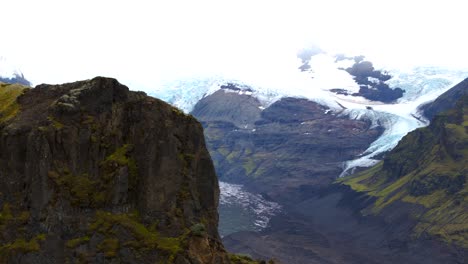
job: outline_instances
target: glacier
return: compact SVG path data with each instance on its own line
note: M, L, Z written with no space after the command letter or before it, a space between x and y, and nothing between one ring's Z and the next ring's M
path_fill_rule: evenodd
M284 97L292 97L305 98L326 106L339 115L354 119L363 119L371 121L374 126L382 126L384 130L383 134L375 141L357 159L348 161L343 164L343 171L340 176L344 176L352 172L355 167L368 167L374 165L378 161L375 157L394 148L402 137L412 130L427 125L428 121L418 112L418 107L425 103L430 102L468 76L468 70L457 70L431 66L423 66L402 70L390 68L379 69L391 74L392 78L385 82L392 88L400 87L406 92L395 103L384 103L376 101L371 101L359 96L336 94L330 90L338 88L353 93L359 90L359 86L350 74L342 69L351 65L353 61L347 60L337 61L335 55L322 53L311 57L309 62L310 68L306 71L287 72L288 76L281 78L280 85L271 85L279 73L271 74L272 82L267 85L263 82L250 78L248 82L244 80L231 78L222 75L171 80L161 83L158 89L152 91L151 95L158 97L189 113L199 100L219 90L221 85L228 83L236 83L241 88L248 88L252 90L252 95L260 101L263 109ZM289 82L285 84L283 80L289 78ZM302 64L298 59L298 65Z
M443 93L464 79L468 76L468 71L455 71L437 67L418 67L409 72L403 72L395 70L389 70L390 74L394 77L387 82L391 87L400 87L406 91L403 96L394 104L381 104L372 106L373 110L358 110L358 107L354 105L348 105L351 109L348 114L351 118L363 118L379 124L385 129L382 135L375 141L370 146L358 159L352 160L345 163L340 177L345 176L353 172L356 167L369 167L376 164L379 160L372 158L378 155L393 149L406 134L420 127L428 125L429 121L424 118L418 111L419 106L434 100Z

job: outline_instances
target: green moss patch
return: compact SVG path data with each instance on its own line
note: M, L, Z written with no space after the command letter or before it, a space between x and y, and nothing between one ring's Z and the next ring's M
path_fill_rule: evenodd
M101 163L101 165L104 171L104 177L107 179L112 179L118 171L119 167L127 166L129 172L129 176L130 188L135 188L136 186L138 174L138 169L135 160L130 157L130 153L133 147L134 146L130 144L126 144L118 148Z
M110 190L107 190L106 185L101 181L91 179L88 174L76 175L72 174L68 169L63 169L60 171L49 171L48 176L55 184L59 193L56 194L70 201L73 206L84 207L100 207L105 205L106 201L110 199Z
M137 166L135 161L129 157L129 152L132 146L127 144L117 149L100 164L101 168L99 175L93 177L85 173L78 175L72 174L66 165L56 165L54 170L48 172L49 179L56 185L57 195L70 201L73 206L99 208L103 207L111 201L113 197L114 181L121 168L125 166L128 168L129 185L129 189L134 191L137 181Z
M119 241L118 239L114 238L105 238L97 247L97 249L101 252L103 252L105 256L110 258L115 257L118 255L118 251L120 246Z
M1 211L0 212L0 232L2 232L7 229L17 229L27 224L30 218L30 213L27 211L21 211L17 213L14 213L12 208L10 204L8 203L4 203L4 204Z
M93 232L98 232L108 237L117 237L116 228L121 227L128 231L132 236L132 238L122 242L123 246L129 247L139 252L141 251L160 250L164 251L171 257L173 257L182 250L182 244L185 239L185 236L177 237L165 237L153 228L149 228L140 222L137 214L113 214L109 212L101 211L96 212L95 220L89 225L89 230Z
M75 248L83 244L85 244L89 242L90 241L90 237L88 236L82 236L84 237L80 237L69 240L65 244L67 248Z
M259 261L252 259L249 255L241 254L229 254L229 260L234 264L258 264L263 263L274 264L274 261L271 260L267 262L263 261Z
M33 252L38 252L41 247L40 242L45 240L46 236L45 234L40 234L28 240L23 238L19 238L9 243L4 244L0 245L0 261L3 263L9 263L10 258L18 254L23 254Z
M207 233L205 225L202 223L198 223L190 227L190 231L193 235L202 237L207 235Z
M62 129L64 126L64 124L63 124L57 120L52 116L50 116L47 118L49 122L51 122L53 127L58 130Z
M26 87L19 85L14 84L12 85L0 83L0 124L8 121L17 115L20 110L19 104L17 102L17 98L25 91Z
M254 160L252 159L248 159L243 163L243 167L246 173L246 175L250 175L256 168L256 165Z
M105 162L115 162L120 165L125 166L123 165L128 165L130 162L129 157L128 159L127 154L132 147L132 145L128 144L126 144L121 147L116 149L115 152L106 158Z

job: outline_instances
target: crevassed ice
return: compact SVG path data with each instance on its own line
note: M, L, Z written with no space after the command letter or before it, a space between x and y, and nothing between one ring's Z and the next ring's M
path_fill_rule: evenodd
M344 176L352 173L354 168L359 167L368 167L373 165L379 161L373 158L382 153L393 149L406 134L420 127L427 125L428 121L424 119L418 111L419 106L433 100L468 76L468 71L453 71L441 68L433 67L416 67L412 73L395 71L389 70L390 74L395 77L386 82L393 88L399 87L405 90L404 96L398 100L396 104L381 104L372 106L373 110L363 110L356 106L349 105L348 115L352 118L366 119L371 120L373 124L381 125L385 129L382 135L375 141L370 146L359 158L344 163L343 171L340 176Z
M370 145L368 149L362 153L360 157L354 160L348 161L344 163L343 170L340 177L353 173L355 167L369 167L374 165L379 161L373 157L393 149L403 137L409 132L419 127L428 124L412 117L410 118L386 112L376 111L369 111L366 113L362 113L363 110L349 110L349 116L357 115L357 112L361 112L359 118L372 120L373 123L381 126L385 129L382 135Z

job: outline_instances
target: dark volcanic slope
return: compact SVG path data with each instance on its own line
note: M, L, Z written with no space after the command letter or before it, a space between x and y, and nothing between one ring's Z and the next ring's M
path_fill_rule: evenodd
M217 207L219 190L213 166L205 145L201 126L197 121L165 103L139 92L133 92L113 79L97 78L91 80L61 85L41 85L33 89L24 90L17 86L0 85L0 243L0 263L228 263L227 256L219 239L217 229Z
M447 110L454 107L459 98L460 98L464 95L468 94L468 78L455 86L440 96L434 101L423 106L419 109L423 112L424 116L430 120L437 114Z
M365 150L380 134L381 130L377 128L371 128L368 122L341 117L321 105L304 99L284 98L261 111L259 101L248 95L221 90L199 101L192 113L203 124L208 147L212 156L219 178L231 182L244 183L250 188L287 203L295 201L309 195L313 190L331 183L342 171L342 162L354 158Z

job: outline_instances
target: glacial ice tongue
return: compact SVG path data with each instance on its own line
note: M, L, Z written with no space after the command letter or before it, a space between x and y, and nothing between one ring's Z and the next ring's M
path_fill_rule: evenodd
M359 167L368 167L373 165L379 161L373 157L393 149L406 134L420 127L427 125L428 121L424 119L418 111L418 106L434 100L440 95L461 81L468 76L468 71L451 71L446 69L433 67L417 67L412 73L395 71L389 71L394 77L387 82L392 87L400 87L406 91L396 104L382 104L372 106L374 113L361 114L359 118L369 119L374 123L378 123L385 129L382 135L375 141L370 146L359 158L346 162L340 176L345 176L352 173L354 168ZM351 108L349 116L352 117L357 115L354 111L361 112L354 107L349 107Z
M359 118L371 120L373 124L382 126L384 130L383 134L375 141L368 148L359 158L345 162L343 167L343 171L339 177L342 177L353 173L356 167L369 167L374 165L379 161L375 157L394 148L402 138L409 132L419 127L426 125L427 123L421 121L413 117L402 116L387 112L372 110L368 110L367 114L362 112ZM350 110L349 116L351 117L356 114L356 110Z

